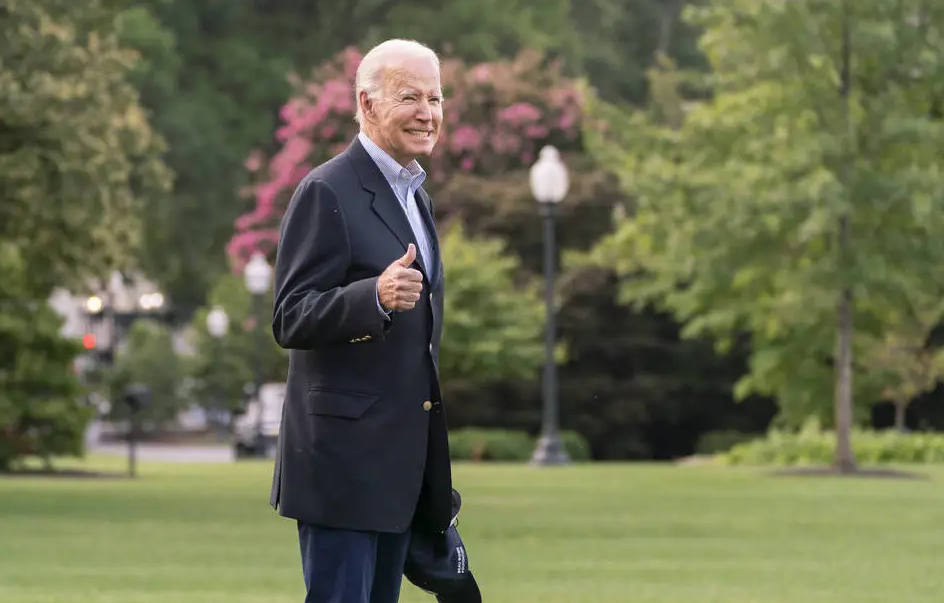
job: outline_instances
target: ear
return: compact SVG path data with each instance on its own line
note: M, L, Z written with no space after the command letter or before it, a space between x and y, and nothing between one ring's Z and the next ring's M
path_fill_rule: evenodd
M358 102L365 118L372 119L374 115L374 105L372 100L366 91L363 90L358 93Z

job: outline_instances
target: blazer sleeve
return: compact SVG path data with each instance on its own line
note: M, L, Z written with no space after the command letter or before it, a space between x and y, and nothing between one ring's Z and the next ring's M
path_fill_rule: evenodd
M351 246L343 213L335 193L327 183L313 179L301 183L292 196L280 225L279 240L274 272L274 302L272 326L274 338L281 347L288 349L309 349L371 337L383 338L391 321L377 310L377 277L345 283L351 260Z

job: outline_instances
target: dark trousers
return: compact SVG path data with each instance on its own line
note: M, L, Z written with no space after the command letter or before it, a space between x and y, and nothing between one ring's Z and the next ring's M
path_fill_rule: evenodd
M298 530L304 580L307 593L304 603L397 603L399 596L404 566L410 539L410 530L399 534L354 531L325 528L298 521Z

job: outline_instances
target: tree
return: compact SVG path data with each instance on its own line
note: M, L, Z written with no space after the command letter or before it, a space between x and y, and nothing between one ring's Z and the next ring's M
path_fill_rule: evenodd
M228 273L220 278L208 295L208 305L194 312L191 325L194 338L195 355L187 359L187 372L194 380L193 392L198 403L206 409L216 409L228 412L242 412L246 403L245 386L254 382L257 362L262 362L262 377L264 382L284 381L288 366L288 352L277 345L272 337L268 319L262 321L263 341L259 341L256 333L257 321L252 314L252 299L242 280L236 276ZM219 340L211 336L206 327L206 316L215 305L227 312L229 327L227 334ZM262 305L266 310L272 307L272 292L270 289Z
M4 42L0 47L0 194L5 201L0 206L0 239L16 246L29 268L34 293L44 297L56 286L83 285L86 278L128 266L130 253L141 239L138 218L143 198L166 189L167 173L155 154L162 148L161 140L154 136L137 102L137 95L127 76L134 57L119 45L114 26L114 13L98 0L78 4L65 0L9 1L0 6L0 29Z
M505 379L533 379L544 360L543 331L545 319L541 293L535 282L517 283L519 264L518 258L506 254L503 243L500 239L467 236L461 222L453 222L440 238L446 282L450 285L444 304L444 321L440 357L440 372L453 380L484 384Z
M702 0L581 0L571 3L571 24L579 34L578 59L582 71L600 97L610 102L623 102L641 106L646 103L648 96L648 80L646 73L657 56L665 56L687 69L705 69L705 60L697 46L697 30L680 18L685 5L696 4Z
M936 278L944 253L937 241L944 226L943 127L940 119L944 49L937 43L944 28L944 6L915 1L717 0L686 14L704 32L700 44L713 69L707 79L690 76L679 81L701 83L711 96L706 100L684 102L681 122L674 127L644 111L624 112L601 103L592 103L607 120L606 128L588 132L595 154L621 175L624 188L634 196L635 212L597 249L597 258L626 274L625 298L638 303L656 302L686 324L686 335L711 334L723 349L738 332L749 331L752 351L749 372L737 385L736 394L776 394L786 420L797 422L822 409L833 379L834 421L837 431L836 469L844 472L856 469L849 440L854 392L862 400L874 400L878 393L862 375L863 366L853 361L864 336L879 336L888 330L887 318L904 306L903 289L921 289Z
M390 36L417 38L448 54L470 60L494 59L522 48L559 49L561 53L572 55L576 35L566 17L568 0L548 0L540 11L533 11L527 1L487 0L502 8L490 10L479 0L418 1L390 0L346 0L342 2L301 2L294 0L255 0L235 3L227 0L141 0L123 10L119 21L122 40L140 53L133 78L157 131L169 142L165 160L175 174L173 195L152 198L143 215L149 224L140 256L148 275L162 286L182 321L188 320L219 276L229 268L224 246L232 233L233 221L249 208L239 193L249 182L243 162L254 147L271 153L277 143L271 136L278 124L280 107L292 90L289 73L309 74L311 67L330 59L340 48L371 43Z
M22 454L80 454L85 425L90 415L72 367L79 346L58 334L62 323L45 302L55 286L80 290L90 278L127 266L140 236L138 219L142 198L166 190L167 174L154 153L161 148L137 102L137 94L127 80L132 57L118 44L111 5L98 0L80 3L63 0L9 0L0 4L0 207L0 348L3 352L0 364L0 466L9 466Z
M867 373L866 378L877 379L883 399L891 401L895 408L895 428L900 432L906 429L906 411L911 401L922 394L932 391L944 376L944 348L931 345L931 334L944 318L944 290L933 295L915 298L925 292L913 290L903 292L910 303L899 312L888 316L886 330L878 337L867 338L864 345L862 364ZM928 283L931 287L940 286L939 282Z
M22 457L37 455L49 461L54 455L79 455L82 451L85 428L93 413L92 408L80 401L83 391L72 367L81 349L77 342L66 340L59 333L63 321L49 305L35 302L29 295L31 284L27 266L17 249L3 240L0 244L0 350L4 350L0 357L0 471L10 470Z
M143 428L149 431L159 431L171 424L185 408L186 401L181 388L183 373L182 363L174 348L171 332L165 325L143 318L132 323L127 335L126 347L116 356L114 365L105 376L109 387L111 404L110 419L118 421L130 418L131 409L121 403L125 391L131 384L142 384L150 389L150 398L147 406L137 411L137 418Z

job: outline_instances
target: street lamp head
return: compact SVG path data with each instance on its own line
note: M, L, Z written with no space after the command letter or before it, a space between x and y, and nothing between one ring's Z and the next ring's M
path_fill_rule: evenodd
M254 295L260 295L266 292L270 285L272 269L266 260L263 254L259 252L254 252L251 257L245 269L244 276L245 284L250 293Z
M162 294L158 292L144 294L140 296L138 301L140 308L146 311L157 310L161 308L164 304L164 298Z
M86 307L87 311L91 314L97 314L102 311L104 307L104 303L101 297L95 295L91 295L86 301Z
M220 306L215 306L207 315L206 323L210 335L218 339L226 335L228 330L229 322L228 316L225 311Z
M558 150L552 146L546 146L541 149L538 159L530 170L530 183L532 194L539 203L546 204L557 204L566 196L569 186L569 180L567 170L560 158Z

